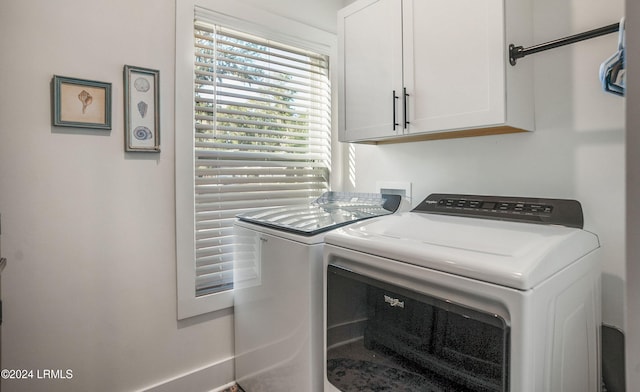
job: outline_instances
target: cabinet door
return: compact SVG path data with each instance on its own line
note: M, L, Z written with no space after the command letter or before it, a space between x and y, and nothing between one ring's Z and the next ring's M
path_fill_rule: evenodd
M401 123L402 64L402 0L363 0L355 3L339 12L338 16L339 100L340 141L351 141L394 136L402 133L401 124L394 127L394 114L397 123ZM394 100L393 91L399 98Z
M404 34L404 81L409 95L408 100L409 133L417 133L483 127L505 123L505 73L506 59L504 37L504 21L502 0L404 0L403 20Z

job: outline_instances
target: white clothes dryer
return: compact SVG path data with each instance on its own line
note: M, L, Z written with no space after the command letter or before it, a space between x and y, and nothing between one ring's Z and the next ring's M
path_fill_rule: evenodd
M600 383L600 328L601 322L599 242L597 236L583 229L582 209L578 201L468 195L435 194L428 197L412 211L359 223L336 230L326 235L324 252L325 328L325 392L354 391L364 386L372 390L430 391L598 392Z
M399 207L403 199L399 196L361 193L327 192L310 204L262 209L238 215L238 219L235 223L234 280L235 370L237 383L247 392L275 392L294 391L319 392L323 390L322 371L323 348L322 343L322 249L326 232L358 221L394 213Z

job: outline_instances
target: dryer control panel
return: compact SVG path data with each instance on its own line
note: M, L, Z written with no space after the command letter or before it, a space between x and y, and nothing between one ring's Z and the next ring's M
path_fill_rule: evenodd
M502 220L517 221L531 223L560 225L583 229L583 215L581 205L577 200L500 196L445 194L431 194L411 211L416 212Z

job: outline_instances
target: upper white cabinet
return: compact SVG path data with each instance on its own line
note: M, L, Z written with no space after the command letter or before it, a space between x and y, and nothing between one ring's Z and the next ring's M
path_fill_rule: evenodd
M338 13L338 72L340 141L390 142L515 132L534 129L532 73L531 65L523 62L512 68L508 62L508 43L531 44L531 17L530 0L386 0L358 0Z

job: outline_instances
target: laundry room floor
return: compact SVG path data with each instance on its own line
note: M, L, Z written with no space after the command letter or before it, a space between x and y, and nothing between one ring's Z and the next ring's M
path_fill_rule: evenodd
M236 384L236 385L231 386L231 387L221 391L219 392L243 392L245 391L241 388Z

